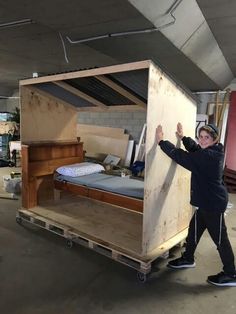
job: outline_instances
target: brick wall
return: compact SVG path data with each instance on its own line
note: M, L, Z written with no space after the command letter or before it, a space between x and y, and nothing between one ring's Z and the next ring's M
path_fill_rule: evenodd
M131 134L130 138L135 140L136 143L138 143L144 123L146 123L146 111L138 112L78 112L78 123L85 124L96 125L121 128L125 129L127 134Z

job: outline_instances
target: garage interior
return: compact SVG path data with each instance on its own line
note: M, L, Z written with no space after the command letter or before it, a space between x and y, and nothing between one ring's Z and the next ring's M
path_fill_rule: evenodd
M82 81L75 78L48 83L46 79L75 72L90 71L111 66L119 66L151 60L196 102L197 108L196 127L207 121L217 123L221 131L221 139L226 147L226 164L224 176L230 198L225 216L230 240L235 254L236 240L235 182L236 162L235 136L236 74L235 39L236 3L232 0L167 0L152 1L134 0L68 1L54 0L37 2L9 0L0 4L0 124L0 158L3 163L10 158L11 164L0 167L0 210L2 218L0 224L0 311L9 314L54 313L168 313L236 313L233 288L217 288L206 283L206 277L222 270L218 252L206 231L197 248L195 269L173 271L165 266L170 258L178 257L182 249L175 247L153 262L152 271L145 284L136 279L136 271L78 244L69 249L66 239L30 224L17 224L16 213L21 207L21 192L6 191L7 180L14 178L19 188L21 169L20 150L12 148L16 154L14 160L8 142L20 142L19 113L22 94L19 88L19 82L38 80L37 89L32 84L31 93L40 91L44 97L50 95L52 100L63 103L63 99L56 95L63 89L69 95L76 93L88 110L80 109L73 118L79 130L81 125L96 128L122 128L122 137L129 136L138 149L147 118L146 105L148 92L140 81L148 82L148 74L141 70L128 77L119 73ZM37 134L37 128L43 129L45 122L32 119L26 123L28 129L32 128L31 134ZM108 93L108 86L113 92L103 97L103 93ZM94 85L98 92L93 94ZM107 90L101 90L105 83ZM105 98L110 101L104 103Z

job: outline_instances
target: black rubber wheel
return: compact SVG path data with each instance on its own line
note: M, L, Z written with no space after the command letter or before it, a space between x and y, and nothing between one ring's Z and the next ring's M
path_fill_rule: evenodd
M141 272L138 271L137 274L137 278L139 282L144 283L147 281L147 274L145 274Z
M68 248L72 248L74 245L73 241L71 240L67 240L67 242L66 243Z
M16 221L18 224L22 224L22 218L18 216L16 217Z

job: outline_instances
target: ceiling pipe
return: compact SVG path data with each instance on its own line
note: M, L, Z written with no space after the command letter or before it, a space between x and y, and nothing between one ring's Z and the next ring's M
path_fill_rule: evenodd
M30 24L34 23L34 21L30 19L21 19L23 20L11 21L13 22L0 23L0 27L1 29L15 27L23 25Z
M149 33L153 32L158 31L164 28L174 24L176 20L175 15L174 17L173 13L177 8L182 1L183 0L175 0L164 16L171 15L171 16L173 19L174 20L170 22L159 27L155 27L151 28L138 30L132 31L120 32L114 33L110 33L102 35L96 36L78 40L73 40L68 36L66 36L66 38L69 42L71 44L79 44L97 40L107 38L132 35L138 34Z
M227 90L223 91L206 91L196 92L192 92L192 94L197 94L195 95L204 94L215 94L220 93L218 94L223 94L227 93Z
M18 99L21 97L17 96L0 96L0 99Z

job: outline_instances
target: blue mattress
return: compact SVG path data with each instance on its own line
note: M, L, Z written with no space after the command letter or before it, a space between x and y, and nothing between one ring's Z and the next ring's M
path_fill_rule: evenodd
M66 181L71 183L76 184L107 191L127 196L143 199L144 195L144 182L139 180L129 178L109 175L100 173L86 175L85 176L73 177L61 175L57 175L55 179L59 181Z

